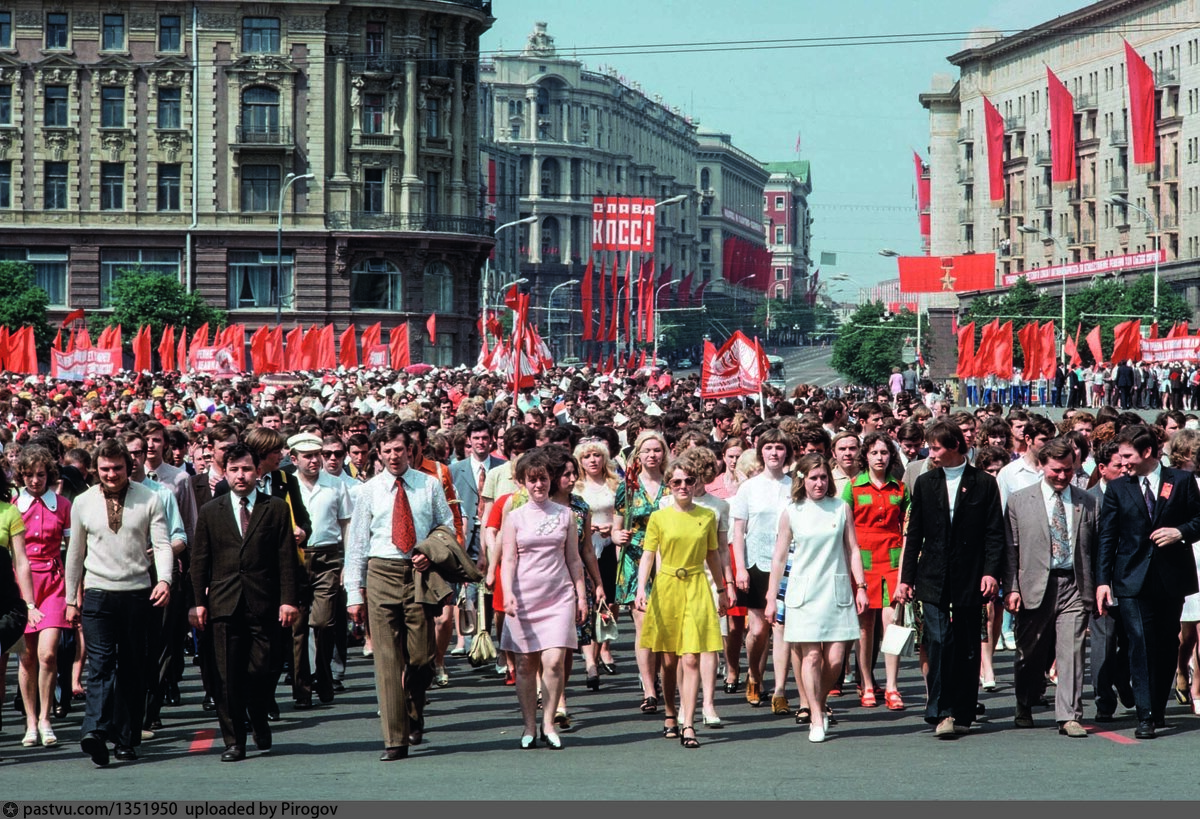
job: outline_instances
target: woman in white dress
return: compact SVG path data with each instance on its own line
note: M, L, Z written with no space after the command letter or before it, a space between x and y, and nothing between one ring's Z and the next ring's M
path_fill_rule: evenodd
M813 454L800 458L792 483L792 501L780 517L767 598L766 619L773 621L778 594L790 551L793 562L784 597L786 612L783 636L802 665L801 683L813 716L809 731L809 742L823 742L830 725L826 708L828 694L840 674L847 644L859 637L858 616L869 606L860 553L853 526L848 524L848 506L840 499L829 496L831 479L829 468L821 456Z

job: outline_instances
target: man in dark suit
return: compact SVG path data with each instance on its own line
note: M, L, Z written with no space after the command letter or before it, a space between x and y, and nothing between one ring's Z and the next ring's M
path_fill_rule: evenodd
M1016 645L1015 685L1017 702L1015 723L1018 728L1033 728L1032 704L1043 695L1045 670L1053 657L1057 663L1056 719L1061 734L1078 739L1088 736L1082 725L1085 636L1094 588L1092 568L1098 514L1096 498L1072 486L1077 457L1073 444L1062 437L1041 446L1037 455L1044 477L1036 484L1016 491L1009 497L1006 513L1005 605L1016 617Z
M189 621L198 629L211 628L218 718L226 746L221 761L238 761L245 758L247 714L258 750L269 750L272 744L268 713L274 682L270 659L286 641L297 615L297 559L291 517L286 503L256 490L258 456L242 443L229 450L225 472L230 491L201 508L192 549L191 580L195 606L189 610Z
M895 600L920 600L924 616L924 639L928 660L926 722L936 726L935 736L950 740L966 733L976 714L978 688L981 604L996 594L1003 560L1004 530L998 486L992 477L965 462L966 441L959 427L948 421L939 421L928 429L929 456L937 466L915 479L909 526Z
M1113 722L1118 702L1126 708L1132 708L1134 704L1129 671L1127 638L1118 623L1119 611L1115 601L1106 614L1102 616L1093 611L1089 631L1090 666L1097 722ZM1096 499L1097 515L1102 507L1108 483L1123 476L1124 471L1116 443L1110 441L1095 448L1093 455L1100 479L1088 492Z
M1136 425L1124 428L1115 440L1127 476L1109 482L1101 514L1096 596L1097 609L1102 616L1117 597L1121 624L1128 638L1130 670L1139 725L1134 734L1139 739L1155 738L1157 729L1165 727L1165 706L1169 697L1177 661L1179 623L1184 597L1198 591L1196 568L1190 543L1200 538L1200 493L1190 473L1163 467L1159 458L1159 439L1148 426Z
M1132 399L1133 391L1136 386L1136 375L1131 361L1124 361L1116 367L1115 385L1119 394L1120 405L1121 409L1132 409Z

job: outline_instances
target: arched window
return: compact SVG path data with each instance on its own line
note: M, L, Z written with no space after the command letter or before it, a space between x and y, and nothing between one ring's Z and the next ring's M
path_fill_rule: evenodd
M396 265L385 259L377 257L361 261L351 272L351 309L403 311L402 275Z
M560 228L557 218L551 216L543 219L541 226L541 257L543 263L556 263L561 261Z
M278 91L269 87L256 86L245 89L242 95L241 124L241 142L254 142L275 143L279 141L280 118L279 114L280 102Z
M424 302L424 310L428 313L453 313L454 294L453 281L453 276L450 269L443 261L433 261L426 266L423 278Z
M710 171L707 167L701 168L700 183L701 190L707 190L711 188L711 176Z

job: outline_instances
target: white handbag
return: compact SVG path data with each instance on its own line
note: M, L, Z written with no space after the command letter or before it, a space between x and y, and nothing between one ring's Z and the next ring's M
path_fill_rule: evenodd
M895 621L887 626L883 635L880 649L883 653L900 657L911 657L915 652L915 646L916 632L914 628L903 625L905 617L905 605L895 604L893 608L895 612Z

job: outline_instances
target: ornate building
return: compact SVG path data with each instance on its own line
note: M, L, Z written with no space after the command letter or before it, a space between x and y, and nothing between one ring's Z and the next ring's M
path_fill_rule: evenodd
M106 309L112 280L121 270L137 264L176 277L252 329L282 314L284 324L394 324L438 314L438 347L421 349L414 331L414 357L441 364L474 359L479 273L492 246L492 222L484 218L479 181L477 74L480 35L492 24L490 4L477 0L280 0L263 3L189 2L67 2L0 8L0 258L30 261L57 314L72 308ZM281 223L282 255L275 253Z

